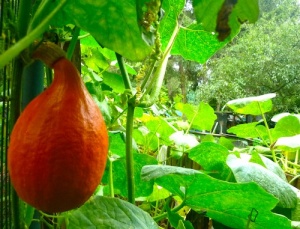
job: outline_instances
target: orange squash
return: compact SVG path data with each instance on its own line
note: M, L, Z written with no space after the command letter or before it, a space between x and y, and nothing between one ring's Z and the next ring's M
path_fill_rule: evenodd
M50 87L29 103L18 119L11 134L8 156L8 166L12 183L19 197L29 204L38 209L48 213L63 212L81 206L93 193L100 182L104 171L107 158L108 146L108 138L106 126L100 111L85 87L77 70L70 61L63 57L53 63L54 75L54 80Z

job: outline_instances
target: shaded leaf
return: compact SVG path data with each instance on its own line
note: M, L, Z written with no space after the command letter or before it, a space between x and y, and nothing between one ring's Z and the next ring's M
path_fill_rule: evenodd
M103 74L103 82L113 89L114 92L119 93L123 93L125 89L125 86L122 78L121 75L118 74L105 71L105 72L101 73Z
M234 155L229 155L227 161L228 166L229 166L234 174L235 178L237 182L242 183L254 181L267 191L272 194L279 199L278 206L286 208L291 208L295 207L297 201L296 194L294 190L291 185L284 181L279 177L272 172L260 165L254 163L248 162L238 158Z
M158 226L148 213L147 213L136 206L130 203L120 199L100 196L95 196L84 205L78 209L74 211L69 212L65 213L69 221L68 228L73 229L78 228L111 228L126 229L131 228L158 229Z

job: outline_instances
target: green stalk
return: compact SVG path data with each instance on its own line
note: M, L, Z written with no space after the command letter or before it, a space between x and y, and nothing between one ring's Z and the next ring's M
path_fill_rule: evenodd
M127 117L126 128L126 165L128 188L128 202L133 203L134 205L135 199L135 192L134 173L134 162L133 157L132 142L133 122L134 112L135 108L133 104L129 102L128 103Z
M135 197L134 168L134 163L133 156L132 143L133 121L135 106L131 99L129 99L128 104L127 112L126 131L126 141L125 139L126 147L126 166L127 176L128 198L128 202L133 203L133 205L135 201ZM130 80L128 74L126 70L125 65L123 58L120 54L116 53L116 55L119 66L123 79L123 81L127 90L130 90L132 96L132 88Z
M59 11L64 5L67 1L68 0L61 0L55 8L48 15L37 27L28 33L25 37L20 40L14 45L4 52L0 57L0 70L14 58L17 56L25 49L46 30L51 20Z
M267 129L268 136L270 141L270 145L274 144L273 143L273 140L270 129L268 125L267 121L261 106L260 102L257 102L261 113L262 115L263 120L265 125ZM274 150L271 146L271 151L273 160L276 164L277 162L276 155Z
M162 214L154 217L152 218L157 222L167 217L168 216L168 212L166 212ZM170 210L173 212L178 212L181 208L185 206L185 200L183 200L182 203Z
M73 54L75 49L78 37L80 33L80 28L76 26L75 26L70 44L68 48L67 53L66 55L67 59L71 60Z
M113 163L111 159L109 159L109 189L110 197L114 197L114 191L113 176Z
M122 56L120 54L116 53L117 60L118 62L122 77L123 77L124 85L125 83L125 88L130 90L132 94L132 87L130 81L125 65L124 60Z

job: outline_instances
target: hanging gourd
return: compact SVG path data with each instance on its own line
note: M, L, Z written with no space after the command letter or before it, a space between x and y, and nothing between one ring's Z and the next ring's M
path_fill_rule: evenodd
M49 66L54 69L54 80L50 87L30 102L19 117L11 133L8 155L8 165L12 184L20 198L37 209L50 213L66 211L80 206L89 199L100 182L106 165L108 146L108 136L105 123L98 107L84 85L79 73L73 64L65 58L64 53L59 47L51 43L43 43L36 51L34 56L42 60Z

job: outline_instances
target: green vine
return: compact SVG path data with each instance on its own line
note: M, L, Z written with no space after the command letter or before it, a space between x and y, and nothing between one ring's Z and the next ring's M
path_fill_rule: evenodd
M36 39L46 30L51 20L60 10L65 4L68 0L61 0L57 5L44 19L41 23L37 25L37 27L32 30L28 30L30 31L24 38L20 39L17 43L1 54L0 59L0 70L14 58L19 55L22 51L31 45L34 41Z

